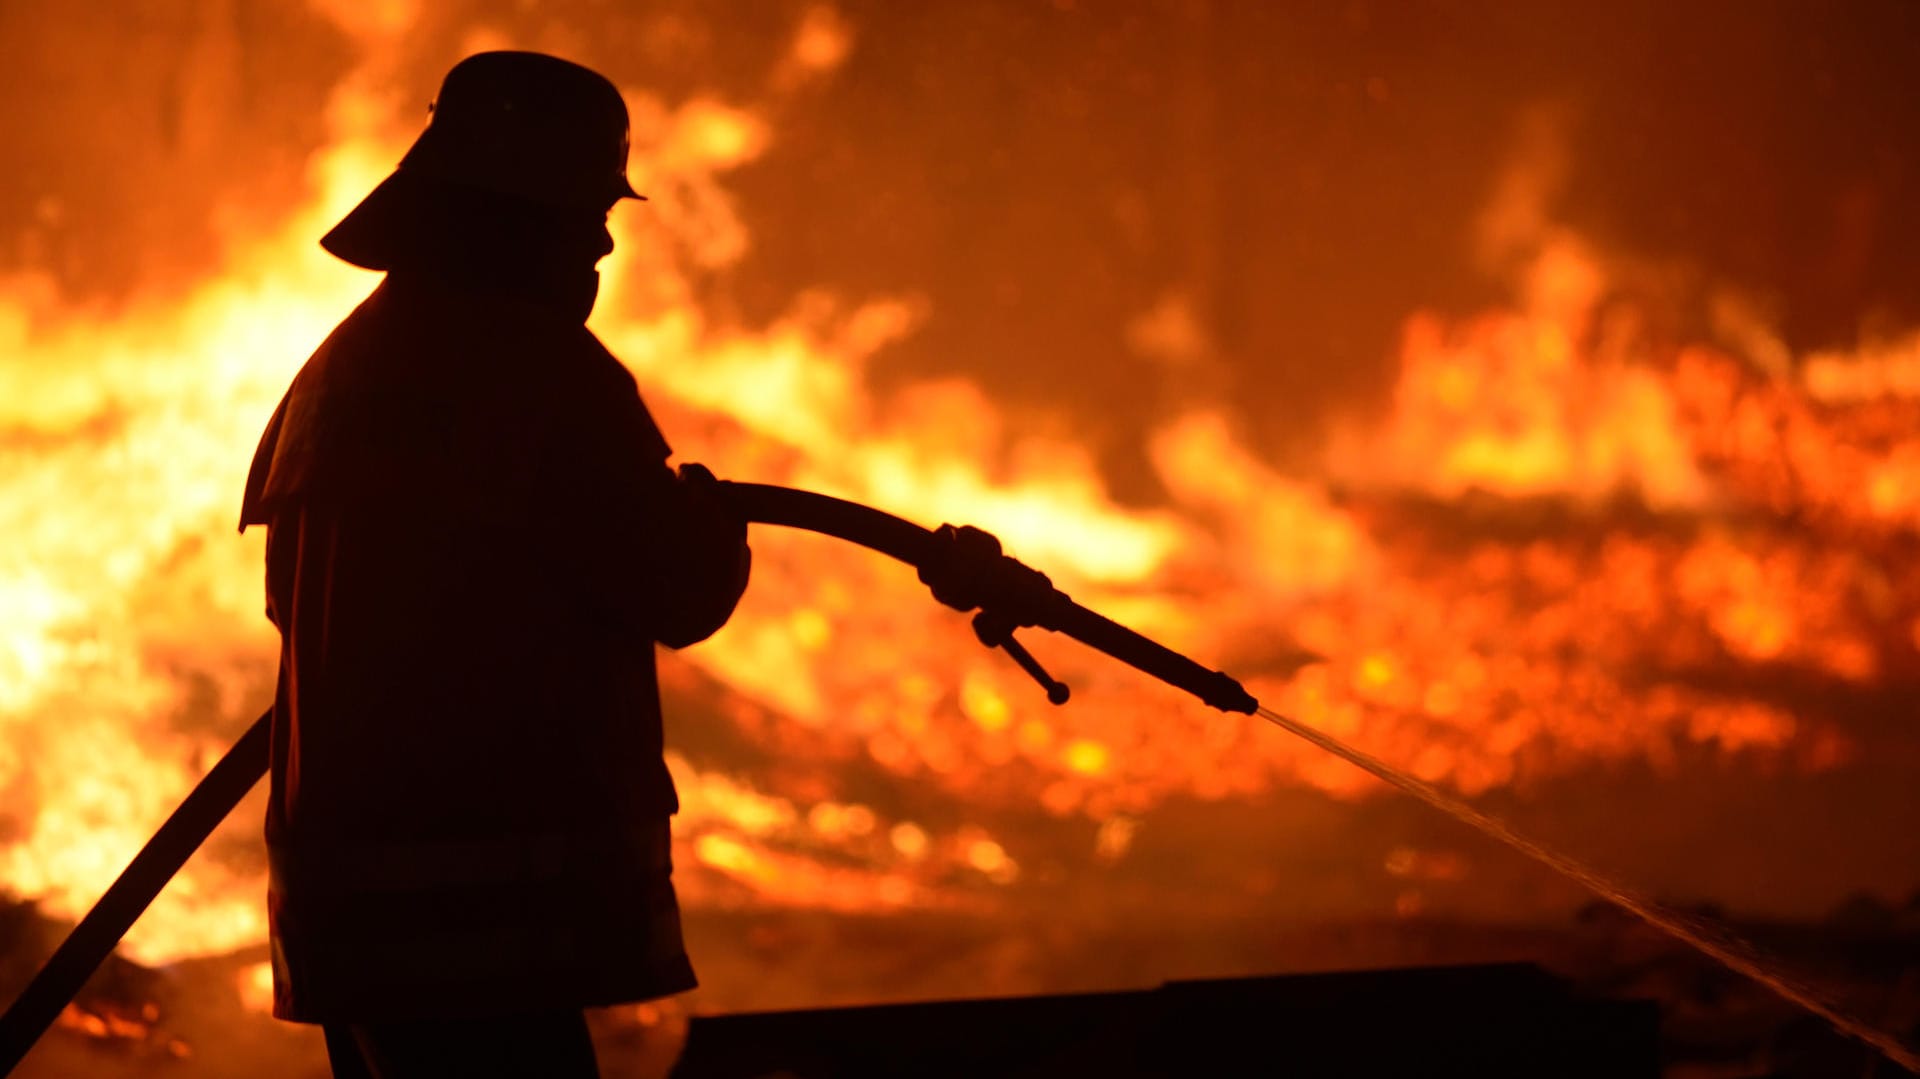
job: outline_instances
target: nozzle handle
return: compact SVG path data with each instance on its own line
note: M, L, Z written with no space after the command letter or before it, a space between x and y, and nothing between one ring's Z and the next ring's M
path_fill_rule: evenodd
M1000 647L1045 690L1049 702L1057 706L1066 704L1072 693L1066 684L1053 678L1013 635L1014 626L1012 622L990 611L982 610L973 619L973 628L978 639L989 648Z

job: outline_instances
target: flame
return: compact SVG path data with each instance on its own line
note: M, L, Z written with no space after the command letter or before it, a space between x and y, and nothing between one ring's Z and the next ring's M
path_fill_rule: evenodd
M1620 330L1620 276L1605 257L1526 208L1489 215L1506 255L1530 235L1510 306L1462 318L1430 311L1408 316L1387 409L1335 432L1323 468L1285 471L1264 460L1225 405L1170 414L1146 440L1167 500L1145 509L1112 499L1092 454L1066 439L1020 432L977 385L949 378L879 394L864 375L876 352L914 333L935 300L804 291L766 326L739 326L702 307L695 281L737 264L752 247L726 179L779 138L771 104L697 97L675 104L629 86L642 210L621 209L595 329L635 372L684 460L703 460L722 474L818 489L924 521L980 524L1086 604L1245 679L1262 701L1469 795L1627 758L1664 765L1688 743L1838 768L1851 746L1833 723L1698 675L1718 670L1783 669L1859 684L1912 670L1920 640L1920 593L1892 570L1888 544L1920 523L1920 338L1779 369L1705 343L1674 349ZM0 608L0 781L7 793L0 882L69 916L89 905L270 694L275 640L260 611L261 536L233 537L235 504L258 430L306 354L373 284L319 252L312 241L381 178L406 145L383 74L369 67L344 81L329 110L331 144L311 162L313 198L189 290L106 313L69 309L46 280L18 277L0 297ZM1123 859L1146 815L1170 797L1234 798L1301 783L1349 798L1373 789L1351 768L1155 686L1110 662L1063 646L1048 661L1075 686L1075 706L1056 711L898 566L804 535L759 538L754 586L730 628L662 669L675 701L701 700L747 741L811 762L798 772L678 752L669 760L685 804L675 832L688 904L985 910L1035 864L1016 829L918 817L837 779L857 765L1000 822L1029 809L1096 822L1085 857ZM126 942L145 962L234 950L264 937L258 860L203 857L192 862ZM824 7L806 15L768 84L775 97L832 71L856 45L848 24ZM356 36L384 41L414 22L414 4L331 5ZM1402 851L1388 869L1430 883L1467 872L1456 858ZM1142 331L1189 352L1198 329L1163 311L1142 316ZM237 989L255 1002L260 968L248 968ZM257 813L227 826L250 837Z
M1430 314L1409 319L1402 346L1403 365L1385 428L1345 433L1331 455L1337 476L1350 481L1417 486L1440 497L1455 498L1475 489L1516 497L1563 493L1593 500L1628 488L1656 507L1697 506L1707 490L1677 413L1679 404L1663 376L1609 341L1586 346L1604 277L1597 260L1576 242L1562 239L1545 246L1524 275L1522 307L1454 325Z

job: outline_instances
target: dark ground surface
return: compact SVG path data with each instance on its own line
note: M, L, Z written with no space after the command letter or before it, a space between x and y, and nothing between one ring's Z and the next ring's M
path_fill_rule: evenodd
M594 1014L604 1073L610 1077L664 1076L681 1050L690 1016L792 1008L1149 988L1168 981L1303 972L1517 961L1534 962L1568 981L1577 995L1614 1000L1654 1000L1660 1005L1662 1072L1670 1079L1779 1076L1898 1076L1901 1070L1758 984L1724 970L1610 909L1595 906L1566 924L1504 927L1419 919L1310 926L1226 924L1168 927L1075 925L927 916L868 918L793 912L690 913L689 944L701 961L704 988L677 1000ZM17 1074L20 1078L326 1076L319 1035L244 1009L235 986L262 954L244 952L151 970L116 958L89 986L80 1003L87 1016L52 1031ZM1920 911L1854 903L1820 924L1736 924L1736 930L1855 1014L1913 1042L1920 1039ZM10 999L63 929L20 905L0 912L0 987ZM1396 1016L1382 1014L1377 1031L1391 1038Z

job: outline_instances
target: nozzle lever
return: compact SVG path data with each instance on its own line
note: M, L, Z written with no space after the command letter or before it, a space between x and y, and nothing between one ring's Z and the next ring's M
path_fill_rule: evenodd
M1071 691L1067 685L1054 679L1013 635L1014 622L982 609L973 619L973 627L978 639L989 648L1000 647L1045 690L1048 700L1055 705L1063 705L1069 700Z

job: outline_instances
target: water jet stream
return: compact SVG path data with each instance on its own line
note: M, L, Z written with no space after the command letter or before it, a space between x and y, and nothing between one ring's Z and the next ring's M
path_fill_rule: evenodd
M1826 1020L1837 1030L1867 1044L1910 1073L1920 1075L1920 1055L1892 1035L1839 1010L1808 987L1768 964L1752 945L1723 930L1699 922L1628 891L1579 862L1519 834L1502 821L1326 733L1262 706L1255 714L1438 809L1579 884L1600 897L1623 908L1663 932Z

